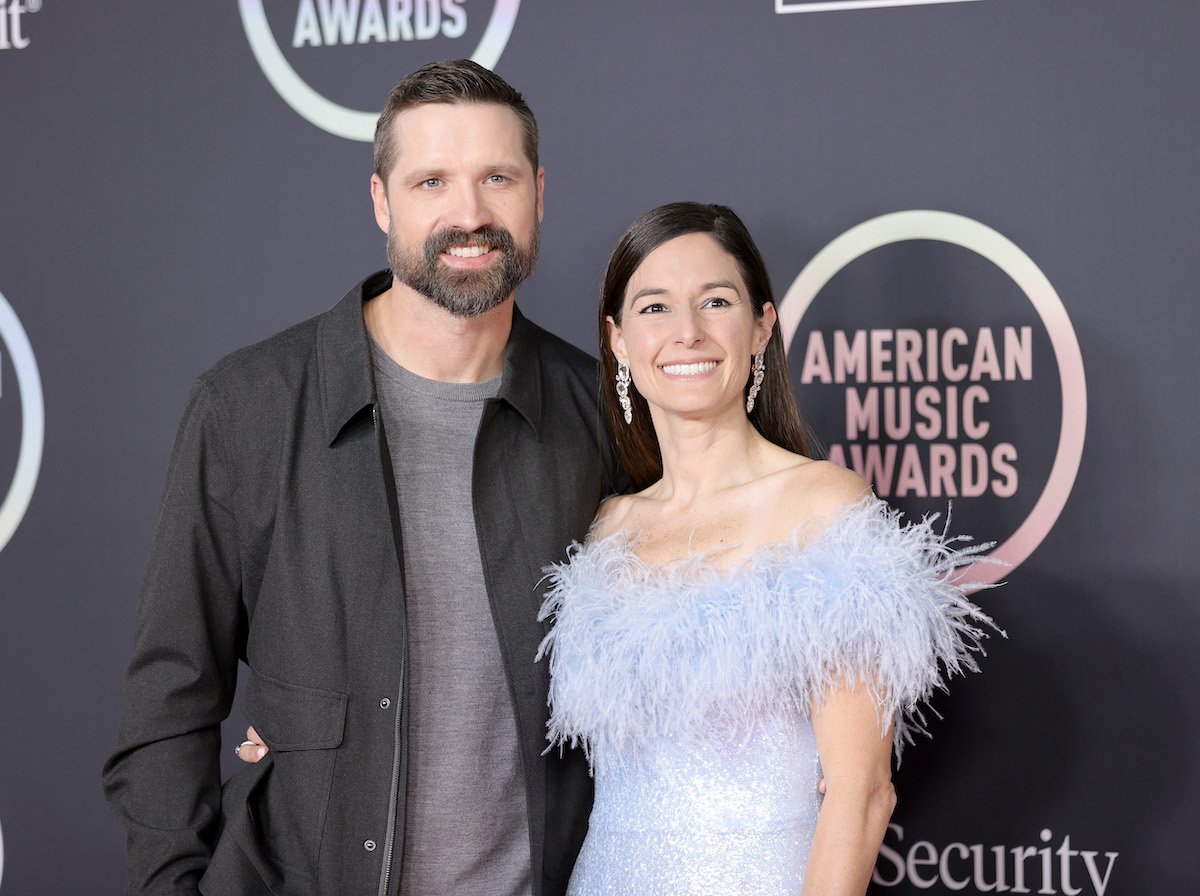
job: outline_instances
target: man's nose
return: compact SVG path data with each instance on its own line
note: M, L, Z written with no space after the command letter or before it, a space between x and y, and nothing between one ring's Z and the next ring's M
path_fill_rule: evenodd
M473 232L481 227L492 223L492 214L478 185L465 184L454 190L447 213L445 224L469 232Z

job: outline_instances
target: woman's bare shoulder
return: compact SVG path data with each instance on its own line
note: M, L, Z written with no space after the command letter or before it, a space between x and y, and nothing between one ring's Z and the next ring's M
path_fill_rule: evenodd
M638 495L613 495L603 501L597 511L588 535L588 541L595 541L606 537L622 529L625 521L638 498Z
M858 473L828 461L813 461L803 471L807 479L802 482L795 482L794 487L804 490L816 511L838 511L872 496L872 486Z
M857 473L827 461L809 461L784 471L780 478L772 524L775 536L781 540L790 538L798 526L812 523L818 530L822 529L848 507L856 505L874 496L870 484Z

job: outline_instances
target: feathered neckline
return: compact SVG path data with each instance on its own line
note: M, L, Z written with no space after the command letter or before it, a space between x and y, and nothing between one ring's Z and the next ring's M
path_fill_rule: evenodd
M740 549L740 543L689 550L684 556L661 563L646 560L635 550L643 534L641 529L621 530L573 544L569 552L573 562L600 561L610 574L616 575L624 582L649 586L666 582L676 585L686 583L735 585L758 573L777 569L780 563L796 564L832 543L844 542L848 530L875 526L892 527L900 525L903 515L881 499L872 496L850 504L831 514L812 515L798 522L788 539L765 542L755 546L733 562L725 563L713 556ZM954 554L956 569L975 561L978 555L992 547L991 543L970 545L952 550L949 546L971 541L969 536L946 536L950 516L938 531L941 513L932 513L909 525L925 536L913 541L943 555Z
M634 537L623 531L571 547L568 561L546 568L549 586L538 620L554 622L537 655L550 655L552 711L548 731L551 743L583 743L591 759L621 762L661 736L705 730L715 713L749 731L756 721L784 712L804 716L834 688L866 684L880 712L881 732L894 722L895 751L925 726L920 705L953 674L976 668L975 657L991 620L964 596L979 586L963 581L961 573L990 545L955 546L969 538L947 537L936 515L902 526L899 513L877 498L846 507L815 535L802 522L791 540L758 545L741 561L727 567L712 560L711 551L696 551L670 564L650 564L636 555Z

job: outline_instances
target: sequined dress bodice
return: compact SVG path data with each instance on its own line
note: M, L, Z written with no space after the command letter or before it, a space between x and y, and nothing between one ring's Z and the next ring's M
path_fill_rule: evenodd
M605 894L799 894L817 815L819 768L811 723L801 717L764 723L748 739L742 736L667 737L646 749L639 761L597 771L595 801L585 845L576 865L569 891L570 896Z

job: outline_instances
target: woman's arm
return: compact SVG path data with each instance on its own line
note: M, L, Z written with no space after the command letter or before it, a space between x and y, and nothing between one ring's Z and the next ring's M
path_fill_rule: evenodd
M865 686L833 690L813 713L812 720L826 788L807 865L804 896L864 896L896 799L890 772L892 742L891 729L882 730L877 707Z

